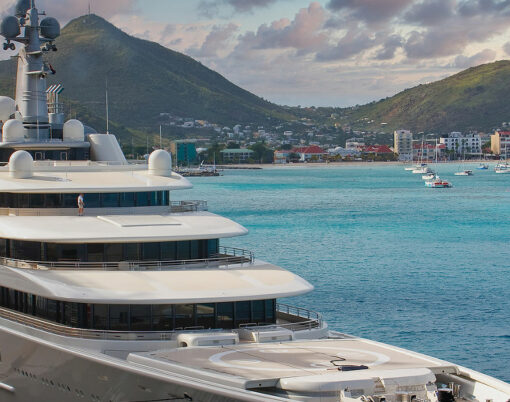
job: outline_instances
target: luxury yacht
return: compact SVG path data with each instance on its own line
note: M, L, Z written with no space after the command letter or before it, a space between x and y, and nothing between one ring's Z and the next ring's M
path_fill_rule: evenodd
M155 150L144 164L128 164L114 135L96 133L75 119L67 121L58 99L62 86L46 87L46 75L53 70L43 60L45 51L54 50L60 29L57 21L46 16L42 21L33 1L18 1L15 16L5 18L1 26L6 50L19 43L16 99L0 98L0 118L3 122L0 154L7 163L0 168L0 398L1 402L58 401L128 402L133 401L396 401L480 401L507 402L510 397L510 385L458 365L410 351L330 330L319 313L281 303L282 299L313 291L312 285L287 270L257 259L252 252L223 245L225 239L247 234L246 229L233 221L209 212L205 201L172 201L174 191L191 188L191 182L172 171L171 157L165 150ZM84 197L84 214L78 214L77 197Z

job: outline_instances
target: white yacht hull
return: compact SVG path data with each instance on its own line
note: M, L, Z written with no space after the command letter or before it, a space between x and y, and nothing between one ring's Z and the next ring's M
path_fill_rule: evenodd
M282 399L266 395L259 395L253 392L228 387L178 375L172 376L132 364L124 360L108 356L101 353L55 345L24 334L0 327L0 401L5 402L52 401L101 401L121 402L158 400L203 401L276 401Z

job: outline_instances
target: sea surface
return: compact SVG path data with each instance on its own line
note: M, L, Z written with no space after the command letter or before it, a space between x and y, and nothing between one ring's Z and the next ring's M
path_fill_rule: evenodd
M195 189L171 193L173 199L201 199L209 201L209 210L232 219L249 229L248 236L222 240L221 245L245 248L254 251L257 258L285 267L303 277L315 286L315 291L307 295L283 300L283 302L321 312L333 329L399 346L451 361L510 382L510 184L510 175L498 175L493 172L476 170L477 165L464 165L461 169L472 168L475 174L471 177L453 176L460 166L452 164L438 166L439 173L455 185L450 189L426 189L420 176L404 170L404 166L380 166L367 164L363 166L273 168L261 170L226 170L223 177L191 178Z

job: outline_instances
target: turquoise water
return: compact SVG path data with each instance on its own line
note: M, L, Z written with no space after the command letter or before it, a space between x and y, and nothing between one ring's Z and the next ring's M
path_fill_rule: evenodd
M284 301L323 313L331 328L440 357L510 382L508 363L510 352L510 175L498 175L491 171L476 171L477 165L468 166L475 171L474 177L457 177L452 174L460 168L454 165L440 166L440 175L455 184L453 189L426 189L420 176L403 170L403 166L382 166L369 165L360 167L314 167L233 171L225 171L223 177L192 179L194 190L173 193L173 199L208 199L210 211L229 217L249 229L249 236L223 240L222 244L250 249L261 259L280 265L302 276L316 287L313 293Z

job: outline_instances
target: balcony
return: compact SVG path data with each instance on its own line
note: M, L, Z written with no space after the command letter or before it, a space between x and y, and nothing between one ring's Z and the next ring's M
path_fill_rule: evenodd
M215 332L224 331L221 329L206 329L202 327L183 328L182 330L164 331L117 331L95 330L73 328L12 310L0 307L0 317L26 326L54 334L69 337L87 339L91 339L133 341L170 341L176 339L176 335L182 332ZM277 304L276 311L277 312L278 324L261 325L253 324L244 325L239 329L261 330L259 331L274 329L285 329L295 332L317 328L322 328L323 324L322 318L320 314L306 309L290 306L285 304Z
M253 252L247 250L236 248L220 246L218 254L213 254L210 258L204 259L173 260L167 261L131 261L109 262L51 261L40 261L22 260L3 257L0 257L0 264L13 268L37 270L74 270L105 271L160 271L181 269L188 268L199 269L216 268L220 267L228 269L230 265L236 265L253 264L255 260L255 256Z
M85 208L84 216L110 215L159 213L160 214L175 213L182 213L208 211L208 206L207 201L197 200L187 200L185 201L171 201L169 206L130 207L102 208ZM77 212L77 208L0 208L0 216L75 216Z

